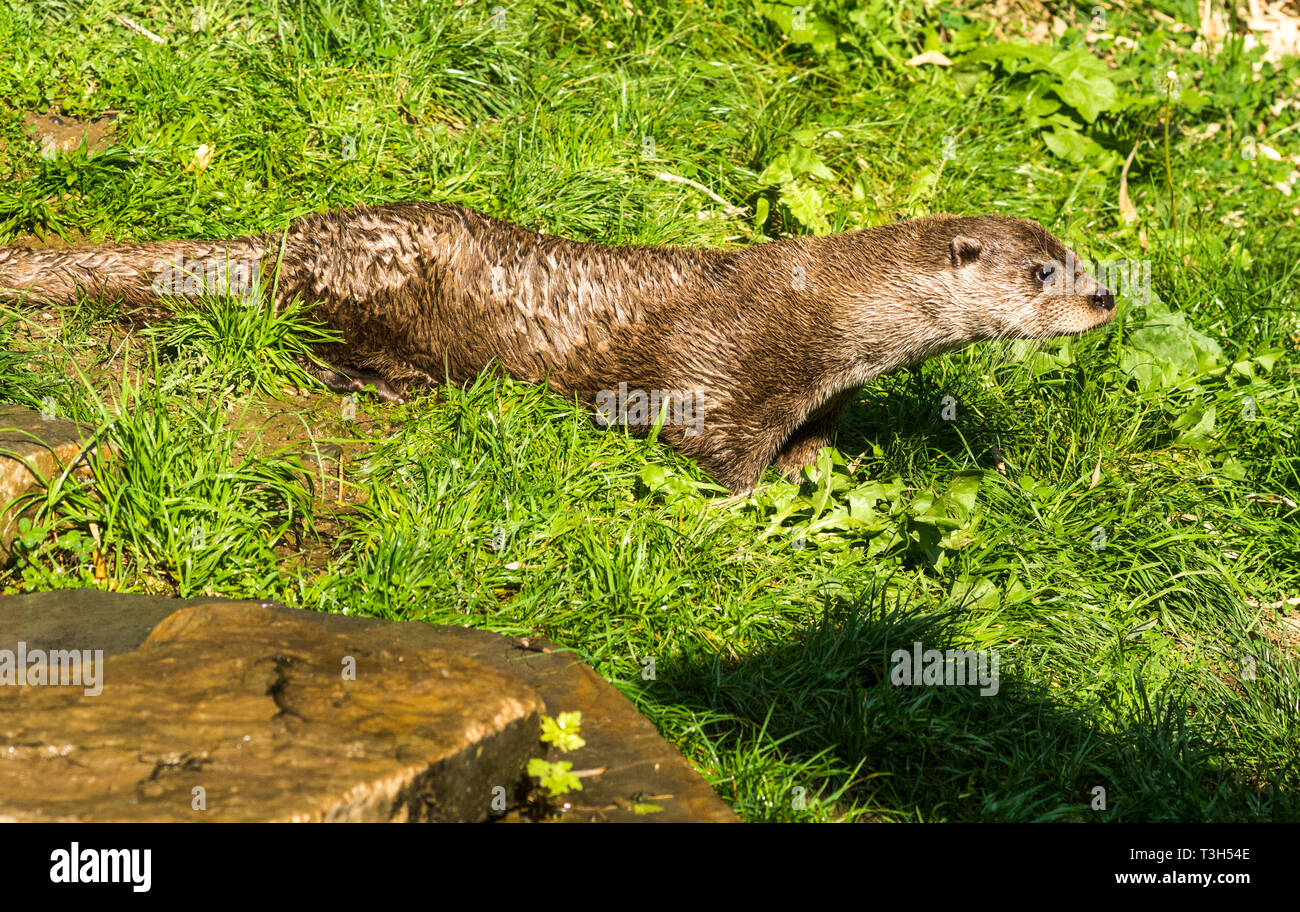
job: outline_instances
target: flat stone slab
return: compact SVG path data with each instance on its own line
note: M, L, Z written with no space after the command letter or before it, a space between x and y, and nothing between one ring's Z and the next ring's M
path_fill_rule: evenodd
M499 815L501 794L517 799L528 759L541 754L539 713L581 712L584 748L562 755L583 773L583 791L571 793L563 821L735 822L738 818L689 764L619 692L569 653L541 639L520 640L478 630L308 612L268 602L184 601L88 589L0 597L0 650L103 649L103 692L94 698L73 687L0 687L0 750L0 820L479 820ZM345 656L356 660L356 682L340 677ZM191 809L195 787L203 787L207 811ZM658 805L662 810L645 816L632 810L637 803ZM471 677L488 685L483 691L468 688Z
M98 688L36 685L0 687L0 817L9 821L302 821L478 820L487 818L492 787L512 788L537 750L542 700L518 680L444 649L400 650L368 645L303 620L304 611L291 614L248 602L213 602L180 608L156 626L139 649L103 658ZM94 629L87 629L83 648L94 648ZM40 646L23 640L28 655Z

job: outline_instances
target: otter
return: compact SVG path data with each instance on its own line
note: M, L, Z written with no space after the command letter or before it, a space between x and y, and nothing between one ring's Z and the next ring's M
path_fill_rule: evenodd
M413 388L468 381L495 363L516 379L542 383L594 410L598 424L621 424L642 435L653 429L738 497L752 492L769 464L795 479L834 435L839 418L857 392L876 377L971 343L995 339L1037 339L1080 334L1113 319L1115 300L1063 243L1034 221L998 215L935 215L836 235L782 239L735 249L610 246L551 237L452 203L411 202L337 210L295 220L285 231L221 241L174 241L52 249L0 248L0 295L57 304L70 302L78 292L118 298L124 313L147 320L165 317L169 294L246 291L280 306L296 298L314 305L312 314L343 340L320 348L315 374L334 391L373 391L398 402Z

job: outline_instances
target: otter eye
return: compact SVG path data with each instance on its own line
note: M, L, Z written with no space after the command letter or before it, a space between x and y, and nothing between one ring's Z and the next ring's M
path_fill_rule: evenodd
M1035 271L1035 278L1042 284L1047 284L1052 281L1056 273L1056 269L1054 265L1049 263L1038 266Z

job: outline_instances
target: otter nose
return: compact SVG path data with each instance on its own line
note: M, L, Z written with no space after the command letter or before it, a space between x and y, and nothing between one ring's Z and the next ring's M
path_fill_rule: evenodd
M1091 305L1105 311L1112 311L1115 307L1115 301L1111 292L1104 287L1099 289L1090 296L1089 300Z

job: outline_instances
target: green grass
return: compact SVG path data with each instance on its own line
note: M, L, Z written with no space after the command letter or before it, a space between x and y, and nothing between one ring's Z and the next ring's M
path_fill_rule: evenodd
M229 297L207 298L176 297L172 319L147 327L143 333L155 341L161 354L182 361L194 388L205 387L239 393L255 392L273 395L288 383L306 388L313 382L304 368L317 360L312 357L312 346L338 340L309 317L310 307L296 300L277 312L266 300L247 301Z
M1140 40L1114 53L1117 102L1092 122L1070 107L1029 115L1024 93L1049 77L1003 63L954 72L899 63L933 42L956 55L992 41L974 12L926 14L921 3L866 3L877 47L847 17L852 4L827 3L842 33L834 49L792 42L747 3L507 5L502 29L485 3L210 2L198 32L188 3L0 4L0 170L0 238L40 233L122 239L228 236L282 228L291 218L329 206L417 198L453 200L557 234L616 243L735 244L763 236L861 227L920 212L1001 212L1037 218L1089 257L1151 261L1152 300L1126 300L1106 333L1040 347L988 345L942 357L867 388L842 424L837 447L800 488L777 480L744 504L719 504L699 468L659 444L596 429L586 415L543 389L493 375L395 407L361 400L357 426L375 417L395 426L348 475L342 504L276 446L245 446L234 431L250 408L277 408L314 330L296 313L272 316L233 302L211 302L152 334L126 333L104 304L87 300L49 320L21 306L0 327L0 399L54 409L98 428L121 455L52 483L0 581L11 591L98 584L123 590L279 598L302 607L547 636L572 649L629 696L747 820L1259 820L1300 818L1298 749L1300 596L1300 292L1296 196L1282 194L1300 133L1293 98L1300 67L1293 61L1252 74L1250 53L1192 54L1191 35L1153 32L1147 10L1111 15L1112 30ZM1000 651L1000 691L890 685L888 655L913 644ZM120 111L110 148L43 159L21 125L25 111L76 117ZM1152 75L1170 66L1199 72L1199 96L1159 97ZM1049 130L1075 131L1095 145L1082 163L1053 155L1043 140ZM1118 163L1138 144L1128 187L1140 220L1120 219ZM661 171L698 181L750 214L729 218L699 190L654 177ZM1277 148L1284 160L1241 155L1243 135ZM115 23L117 11L167 39L160 46ZM216 150L207 170L185 170L201 144ZM1159 3L1163 12L1193 23L1194 4Z

